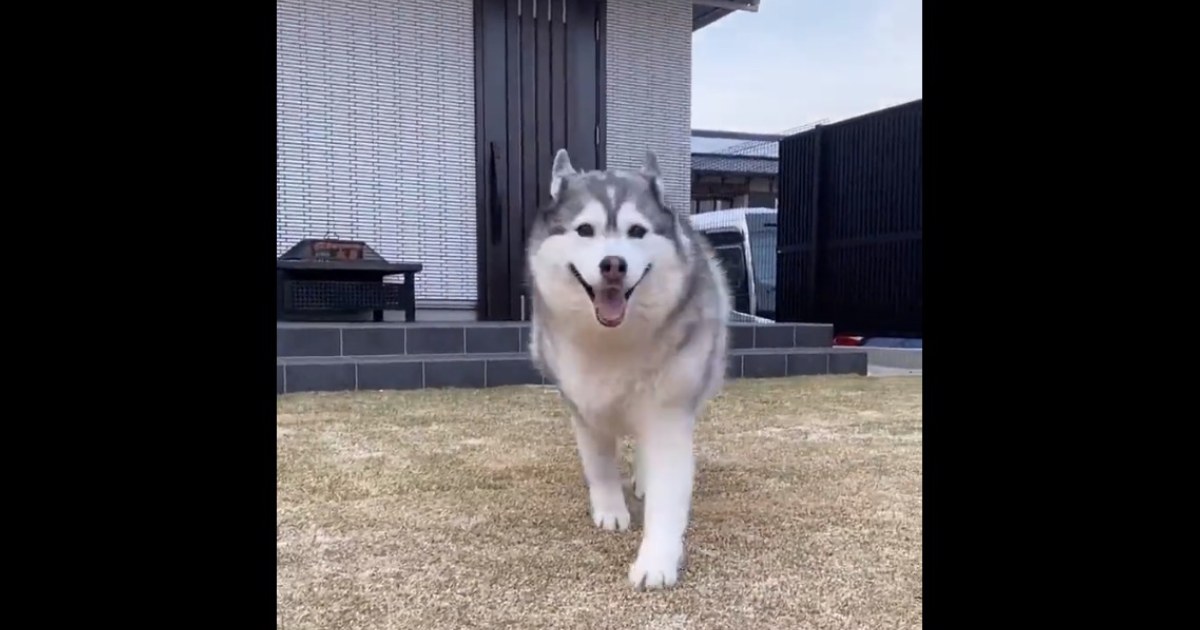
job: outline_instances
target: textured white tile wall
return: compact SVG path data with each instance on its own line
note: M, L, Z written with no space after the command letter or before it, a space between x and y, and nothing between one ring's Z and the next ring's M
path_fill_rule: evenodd
M328 230L344 238L364 239L389 260L423 261L425 270L417 277L417 299L476 301L474 71L473 0L277 0L277 127L278 137L277 254L306 237L322 237Z
M690 212L691 156L690 152L692 7L691 0L608 0L606 13L607 63L607 166L615 168L639 167L646 149L656 151L669 200L680 212Z
M476 301L474 66L473 0L277 0L277 125L278 137L277 254L303 238L333 234L367 241L390 260L419 260L426 265L416 284L418 300ZM607 154L610 167L637 167L646 149L657 152L672 203L687 212L690 191L691 0L607 0Z

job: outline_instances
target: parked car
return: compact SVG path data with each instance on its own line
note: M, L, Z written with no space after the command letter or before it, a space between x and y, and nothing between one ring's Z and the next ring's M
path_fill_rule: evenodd
M690 214L691 225L711 243L728 277L734 303L734 321L774 322L775 314L777 224L777 210L773 208L732 208L721 210Z

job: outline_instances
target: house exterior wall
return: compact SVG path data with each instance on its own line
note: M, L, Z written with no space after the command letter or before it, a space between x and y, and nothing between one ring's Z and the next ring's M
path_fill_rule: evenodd
M690 212L691 158L691 84L692 0L607 0L606 22L607 56L607 129L606 140L607 166L614 168L635 168L640 165L647 149L653 150L658 157L669 201L681 212Z
M364 240L388 260L422 262L425 270L417 275L416 292L418 300L461 301L472 307L477 298L476 269L474 36L473 0L277 0L277 256L301 238L333 235Z
M474 0L277 0L277 255L301 239L329 235L364 240L388 260L423 262L425 270L417 276L416 294L422 306L473 307L477 299L477 266L475 178ZM657 152L671 202L682 211L690 211L691 0L606 0L606 154L609 167L637 168L647 148Z

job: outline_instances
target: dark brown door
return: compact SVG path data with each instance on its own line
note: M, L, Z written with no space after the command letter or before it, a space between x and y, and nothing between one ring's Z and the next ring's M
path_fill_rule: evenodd
M603 167L601 107L603 103L603 0L476 0L476 80L478 157L477 176L480 300L480 318L490 320L528 320L530 307L524 280L525 239L537 209L548 200L549 170L555 150L566 146L577 169L590 169Z

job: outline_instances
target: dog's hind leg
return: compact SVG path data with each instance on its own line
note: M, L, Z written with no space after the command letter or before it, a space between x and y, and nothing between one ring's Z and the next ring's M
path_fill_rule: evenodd
M693 417L675 410L659 409L645 416L645 422L640 424L637 435L640 469L636 474L638 481L644 481L645 498L643 536L637 557L629 571L629 579L633 587L651 589L669 587L675 585L684 557L684 536L689 518L694 478Z
M615 436L599 432L587 426L578 416L573 414L572 419L583 470L589 489L592 518L597 527L607 530L623 531L630 527L630 515L624 497L616 456L617 440Z

